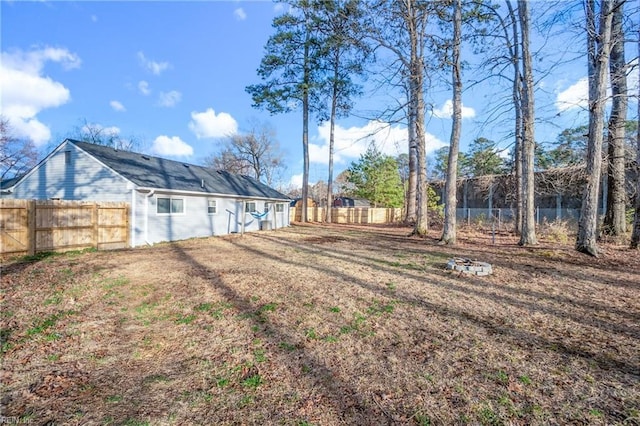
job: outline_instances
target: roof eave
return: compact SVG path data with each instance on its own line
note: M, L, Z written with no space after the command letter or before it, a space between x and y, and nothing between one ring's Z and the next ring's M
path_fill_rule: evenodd
M243 196L235 194L230 194L207 192L194 191L171 189L151 187L137 187L136 189L139 191L144 191L148 192L151 191L181 194L189 195L208 196L224 198L235 198L249 200L255 200L278 201L288 202L292 200L285 198L265 197L251 196Z

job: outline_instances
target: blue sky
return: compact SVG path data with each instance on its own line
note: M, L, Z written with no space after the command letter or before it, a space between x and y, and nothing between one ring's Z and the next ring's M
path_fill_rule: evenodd
M140 151L197 164L218 149L225 135L248 130L251 120L270 123L275 129L280 146L285 153L287 167L280 185L299 184L302 170L301 117L299 112L276 116L252 108L245 86L259 82L256 71L264 52L264 45L272 31L271 21L284 10L281 5L268 1L205 1L175 2L121 1L39 2L1 1L1 40L2 114L8 117L17 136L31 138L45 154L85 121L126 137L134 136L141 142ZM586 67L580 62L560 68L538 80L539 140L552 140L564 127L585 123ZM360 155L372 139L384 152L395 155L406 150L406 131L405 126L352 117L340 120L337 134L336 171L341 171ZM485 136L508 148L510 126L499 120L487 121L493 106L506 90L493 84L477 85L464 93L463 151L476 136ZM447 110L451 93L443 86L428 91L427 141L430 152L448 143L451 123ZM328 125L310 125L311 184L325 178L328 159ZM356 112L378 108L372 102L385 102L383 94L367 95L356 104ZM544 117L555 117L550 125Z

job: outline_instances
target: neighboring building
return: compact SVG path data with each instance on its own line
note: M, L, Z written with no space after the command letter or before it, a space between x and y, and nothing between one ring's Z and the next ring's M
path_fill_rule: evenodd
M300 207L300 209L303 205L303 199L301 198L296 198L292 200L291 199L290 206L293 207ZM313 207L317 207L317 205L316 201L310 198L307 198L307 207L309 208Z
M19 199L105 201L130 202L131 247L159 242L276 228L289 226L289 197L252 178L185 163L78 141L67 139L36 166L19 179L3 182L0 188L1 197Z
M370 202L365 199L361 199L346 197L338 197L333 200L333 207L370 207Z
M584 164L535 172L535 206L539 220L546 218L549 222L558 219L575 219L579 217L583 194L587 177ZM511 220L516 210L516 183L514 174L490 175L459 179L457 183L457 207L459 217L476 217L482 215L489 217L496 214L496 210L501 210L502 218ZM636 196L634 183L639 178L633 166L626 169L627 205L633 205ZM608 192L606 170L603 170L598 203L602 215L606 209ZM445 181L440 180L429 183L440 197L439 203L443 203L445 198Z

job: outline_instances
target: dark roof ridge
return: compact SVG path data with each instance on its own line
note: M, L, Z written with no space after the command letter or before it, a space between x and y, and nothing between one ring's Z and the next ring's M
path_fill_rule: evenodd
M76 145L79 143L99 147L98 149L111 149L117 152L125 152L130 154L134 154L142 156L146 156L151 159L155 159L177 163L185 165L197 167L206 169L211 170L217 170L212 168L196 164L183 161L174 160L146 153L123 149L115 148L111 146L98 144L86 141L74 140L76 139L68 138L66 140Z
M168 190L228 195L241 197L282 200L289 200L289 197L252 177L235 174L222 170L217 170L207 167L140 153L71 139L66 139L69 143L73 144L140 188L154 188Z

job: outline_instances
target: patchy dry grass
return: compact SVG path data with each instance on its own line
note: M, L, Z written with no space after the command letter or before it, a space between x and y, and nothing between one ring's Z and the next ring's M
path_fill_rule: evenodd
M36 424L116 424L120 425L247 424L322 425L345 424L640 424L640 261L636 253L611 244L600 259L587 258L558 242L520 249L509 235L499 236L494 245L486 235L465 235L457 247L438 246L434 239L407 238L408 229L313 225L230 237L197 240L133 250L48 256L2 267L2 415ZM494 275L486 277L463 276L445 271L446 260L457 255L493 263Z

